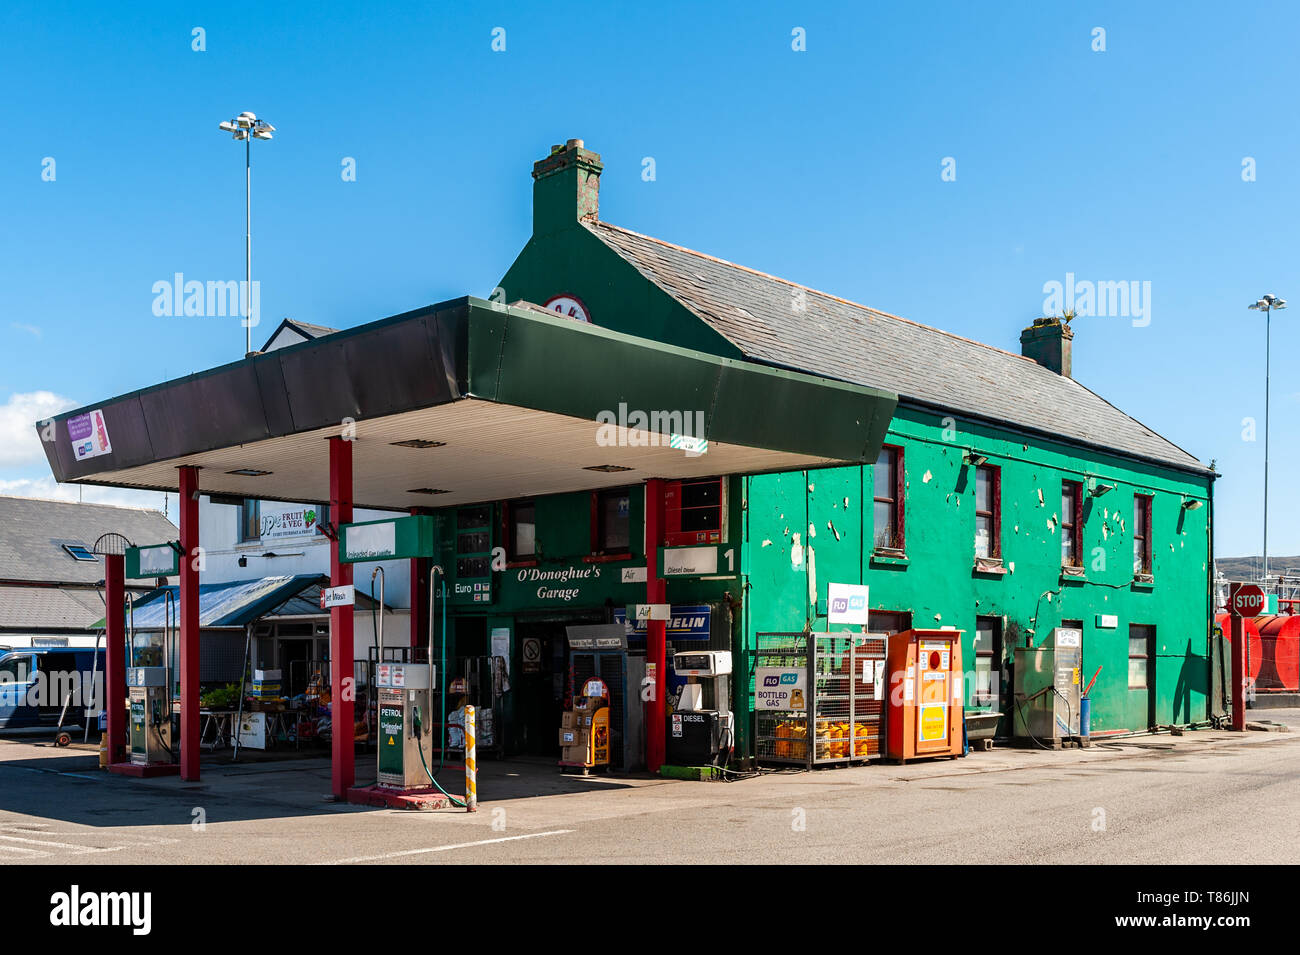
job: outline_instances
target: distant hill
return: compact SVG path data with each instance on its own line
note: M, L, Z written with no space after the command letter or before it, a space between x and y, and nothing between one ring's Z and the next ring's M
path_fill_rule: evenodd
M1230 580L1248 580L1256 578L1261 570L1262 558L1258 555L1232 558L1216 557L1216 566ZM1291 570L1300 569L1300 556L1269 556L1269 567L1271 575Z

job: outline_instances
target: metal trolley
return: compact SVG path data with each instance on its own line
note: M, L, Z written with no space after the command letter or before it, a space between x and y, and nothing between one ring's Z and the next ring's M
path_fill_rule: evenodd
M759 762L808 766L861 763L880 755L885 678L886 638L863 633L840 632L832 633L757 633L753 662L756 675L760 668L775 668L792 674L803 673L805 691L792 694L789 709L755 709L755 753Z

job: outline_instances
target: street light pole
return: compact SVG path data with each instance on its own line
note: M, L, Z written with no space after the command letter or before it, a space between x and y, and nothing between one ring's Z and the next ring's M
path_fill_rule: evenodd
M252 318L254 293L251 276L251 143L253 139L270 140L275 127L258 118L251 112L245 111L233 119L219 124L221 130L231 132L233 140L244 140L246 147L246 276L244 300L244 326L246 330L246 356L252 353L251 340L251 328L255 323Z
M1269 476L1269 437L1270 433L1269 420L1271 384L1271 311L1285 309L1286 301L1271 294L1266 294L1247 308L1264 311L1266 318L1266 381L1264 488L1263 506L1264 514L1263 537L1262 572L1263 583L1267 586L1269 573L1268 566L1268 498Z
M252 312L252 136L244 136L244 286L248 291L248 311ZM244 357L252 350L252 323L246 313L244 317ZM1265 443L1268 443L1268 435L1265 435Z

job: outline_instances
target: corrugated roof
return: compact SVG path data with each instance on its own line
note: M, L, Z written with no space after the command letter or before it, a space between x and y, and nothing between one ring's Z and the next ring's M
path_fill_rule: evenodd
M742 350L747 358L898 393L902 400L948 410L1201 473L1210 473L1201 461L1120 410L1072 378L1059 375L1028 358L858 304L751 269L605 223L586 220L588 229L641 273Z
M180 531L160 512L154 510L48 500L36 498L0 496L0 579L63 583L96 583L104 578L104 561L85 562L74 559L61 545L78 544L90 549L101 534L115 532L123 534L134 544L152 544L177 539Z
M242 627L263 616L271 613L309 588L317 588L329 580L321 574L271 576L250 580L203 584L199 588L199 623L202 628ZM164 627L166 615L165 594L170 592L175 601L173 613L179 608L179 587L172 586L157 589L134 605L133 625L136 631L160 630Z

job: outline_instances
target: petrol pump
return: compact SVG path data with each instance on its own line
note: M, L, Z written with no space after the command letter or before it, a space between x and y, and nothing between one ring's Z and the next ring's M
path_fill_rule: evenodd
M1024 745L1044 745L1059 749L1062 741L1080 736L1082 632L1078 629L1057 627L1038 647L1019 647L1015 649L1014 675L1014 737Z
M432 707L432 689L434 675L429 664L403 663L376 663L376 685L378 696L378 727L377 784L382 787L405 790L429 787L431 780L429 768L435 736L440 730L442 720L434 715Z
M168 673L167 667L132 667L127 670L130 721L129 728L130 763L141 766L174 763L172 744L173 739Z
M932 757L953 757L963 755L963 711L961 645L962 631L953 629L911 629L888 637L886 664L890 680L886 724L886 758L902 763L912 759Z
M672 765L697 766L715 764L721 756L724 763L734 744L734 718L729 701L729 677L732 672L732 656L728 650L678 651L673 658L675 674L687 677L675 710L667 716L666 749L667 762ZM710 680L712 707L706 708L704 691L706 687L702 680Z

